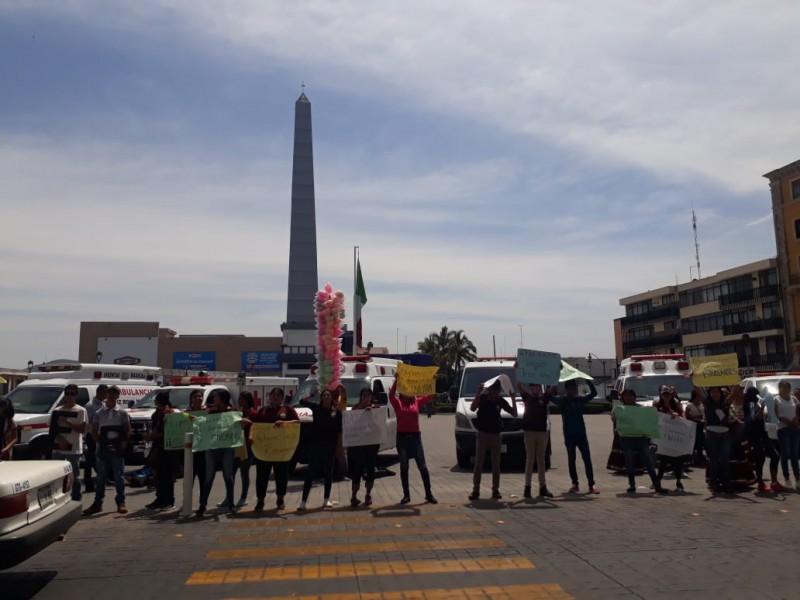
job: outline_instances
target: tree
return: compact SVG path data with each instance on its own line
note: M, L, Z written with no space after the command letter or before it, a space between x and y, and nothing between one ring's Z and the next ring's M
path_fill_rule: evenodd
M443 326L439 332L433 332L418 344L419 351L431 355L435 364L439 367L439 377L445 388L454 383L458 374L463 368L465 363L476 358L476 347L465 334L463 330L449 330L448 326Z

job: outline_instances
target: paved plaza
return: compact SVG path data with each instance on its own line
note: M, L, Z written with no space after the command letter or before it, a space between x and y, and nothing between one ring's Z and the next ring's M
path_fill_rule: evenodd
M456 467L452 414L421 420L424 443L438 505L422 505L422 485L412 464L412 504L399 506L401 494L396 454L381 455L381 464L398 474L377 479L372 508L349 508L349 480L334 484L333 499L340 503L333 509L296 512L304 472L301 468L290 482L286 511L275 512L271 484L265 513L252 513L253 502L235 516L213 508L203 520L177 518L177 513L155 513L143 507L154 498L151 490L129 489L128 516L109 512L79 521L65 539L12 570L0 573L1 600L28 598L43 600L104 597L110 600L173 599L314 598L332 599L559 598L795 598L800 585L798 542L800 534L800 494L762 496L751 491L735 496L714 498L707 493L701 471L692 471L682 495L654 496L645 477L638 478L639 494L628 496L626 479L604 469L611 445L611 424L608 414L586 416L600 495L566 494L570 485L558 416L553 417L553 468L547 475L553 500L522 500L523 476L521 470L504 470L501 482L502 501L468 501L472 474ZM212 506L225 495L219 474L211 498ZM308 506L318 507L323 493L315 484ZM484 474L483 497L489 496L491 474ZM587 488L579 457L582 492Z

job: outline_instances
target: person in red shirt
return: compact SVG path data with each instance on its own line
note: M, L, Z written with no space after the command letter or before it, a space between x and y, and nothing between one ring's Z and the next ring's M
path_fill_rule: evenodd
M245 391L240 394L238 401L239 408L242 414L245 443L245 449L247 454L246 458L235 458L234 465L234 481L237 472L239 471L242 485L240 497L236 505L238 509L248 504L247 498L250 487L250 470L254 460L252 452L252 445L250 439L250 429L253 419L257 412L254 408L254 398L251 392Z
M400 471L403 496L400 503L405 504L410 503L409 478L409 461L414 458L424 485L426 502L433 504L438 503L431 491L430 475L426 464L419 423L420 408L429 404L435 399L435 395L416 397L403 394L396 395L397 381L396 377L389 391L389 399L395 411L397 420L397 430L396 445L400 461Z
M517 385L525 408L522 421L526 458L524 491L523 496L527 499L531 498L531 482L534 463L536 464L539 484L539 496L543 498L550 498L554 496L548 489L546 483L546 453L549 437L549 400L544 396L542 384L530 383L527 390L523 384L518 381Z
M364 506L370 506L372 502L371 491L374 484L376 461L380 447L379 444L347 447L347 458L352 486L351 507L357 507L362 503L358 496L362 477L364 478L366 491L364 502ZM374 403L373 391L369 387L365 387L360 391L358 403L351 410L370 410L374 408L380 408L380 406Z
M288 485L288 461L278 462L256 460L256 487L257 501L255 511L263 511L269 478L273 470L275 475L276 495L276 508L282 511L285 507L284 499ZM260 409L251 419L243 420L246 427L251 423L273 423L277 427L282 427L285 422L299 421L299 416L292 406L284 405L284 391L280 388L274 388L269 392L268 404ZM252 445L252 431L248 437Z

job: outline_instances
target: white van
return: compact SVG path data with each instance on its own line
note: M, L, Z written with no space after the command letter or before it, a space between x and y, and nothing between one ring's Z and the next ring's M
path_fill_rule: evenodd
M637 393L637 404L651 406L654 400L659 399L659 390L662 385L673 387L680 398L684 402L690 399L693 387L690 364L683 354L664 354L660 355L634 355L623 360L619 367L619 375L615 383L612 398L616 400L624 389L631 389Z
M388 399L388 392L393 383L400 360L384 358L368 355L342 357L341 382L347 392L348 410L358 402L361 389L368 387L373 391L375 403L388 408L386 441L380 448L381 452L395 448L397 427L395 411ZM310 437L313 418L310 410L296 405L301 422L301 433L299 445L293 460L301 464L308 464L311 441ZM317 385L316 372L318 367L312 366L309 377L300 386L295 395L297 404L303 398L308 396ZM317 393L316 402L320 398Z
M119 404L126 409L133 405L149 392L157 388L160 369L156 367L80 363L72 361L53 361L34 367L26 381L22 382L7 396L14 404L16 422L19 428L19 441L14 447L14 457L35 459L49 456L51 446L49 436L50 413L63 402L63 391L66 384L78 385L77 403L84 407L94 396L98 385L117 386L120 390ZM125 461L135 465L144 459L144 442L138 445L130 443Z

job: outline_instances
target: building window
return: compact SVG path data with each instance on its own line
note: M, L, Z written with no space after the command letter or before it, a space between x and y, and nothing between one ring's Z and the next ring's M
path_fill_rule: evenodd
M763 315L764 319L782 318L782 314L780 302L775 301L773 302L767 302L763 304Z
M665 321L664 324L664 330L668 332L677 330L677 321L675 320L671 320L669 321Z
M649 326L636 327L628 329L626 333L626 341L630 341L645 340L653 337L653 326L649 325Z
M652 300L647 300L645 301L636 303L626 306L626 316L633 316L642 315L650 312L652 307Z
M795 219L794 221L795 239L800 240L800 219Z
M800 200L800 178L791 182L791 192L793 200Z

